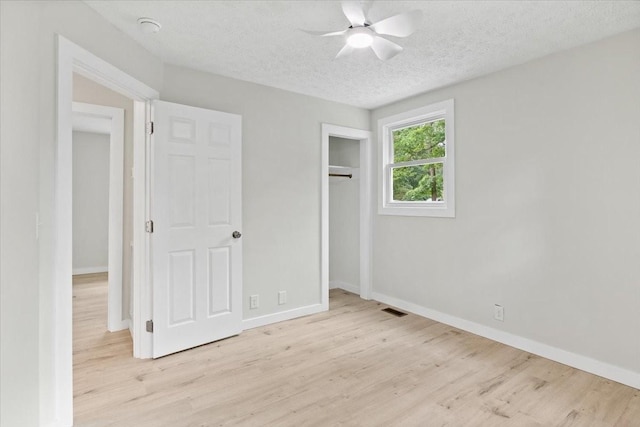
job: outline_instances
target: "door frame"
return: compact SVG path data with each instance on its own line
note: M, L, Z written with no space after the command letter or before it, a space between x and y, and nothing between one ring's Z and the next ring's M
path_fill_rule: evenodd
M147 257L148 239L144 230L144 224L147 214L146 169L146 155L148 139L144 128L149 114L147 105L151 100L160 98L158 92L62 36L57 35L57 78L56 87L57 127L55 145L54 217L52 222L53 240L53 271L54 307L53 322L49 325L53 339L53 366L55 374L54 392L56 422L61 425L73 426L73 380L72 305L72 158L72 106L73 74L75 72L134 100L134 143L133 234L134 244L133 257L134 279L132 285L132 332L134 357L151 357L151 334L144 332L144 320L150 309Z
M73 118L73 131L79 131L103 134L109 135L109 170L108 203L108 302L107 329L111 332L127 329L129 325L129 320L122 317L122 290L123 282L122 278L123 250L123 204L124 182L123 174L124 162L124 109L77 102L72 102Z
M321 162L321 304L326 311L329 307L329 175L329 136L337 137L359 141L360 151L360 233L360 252L359 256L360 272L360 297L367 300L371 298L371 262L372 240L372 220L371 216L372 208L371 173L372 135L370 131L322 123Z

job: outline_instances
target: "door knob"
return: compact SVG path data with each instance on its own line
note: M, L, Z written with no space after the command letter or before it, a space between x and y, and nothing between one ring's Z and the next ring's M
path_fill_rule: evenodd
M241 233L239 231L235 231L232 233L232 237L235 239L237 239L241 237Z

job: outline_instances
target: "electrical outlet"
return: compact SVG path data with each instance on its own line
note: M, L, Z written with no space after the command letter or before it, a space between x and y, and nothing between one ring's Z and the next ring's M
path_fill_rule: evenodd
M257 295L251 295L250 298L250 309L257 309L259 306L259 296Z
M504 309L501 305L495 304L494 307L494 319L500 321L504 321Z
M279 291L278 294L278 304L281 305L286 304L287 300L287 292L285 291Z

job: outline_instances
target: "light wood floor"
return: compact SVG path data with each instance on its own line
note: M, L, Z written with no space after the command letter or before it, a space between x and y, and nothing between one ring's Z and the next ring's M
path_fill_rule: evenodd
M339 290L332 291L330 312L245 331L242 335L156 360L136 360L131 357L131 342L128 332L106 333L106 280L104 276L83 277L74 282L74 397L76 426L92 427L117 426L163 427L240 425L253 426L640 426L640 391L509 347L415 315L398 318L381 311L385 306Z

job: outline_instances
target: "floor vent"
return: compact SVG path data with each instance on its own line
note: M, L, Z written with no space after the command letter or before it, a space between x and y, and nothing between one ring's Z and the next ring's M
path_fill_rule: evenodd
M383 311L398 317L402 317L407 315L408 314L394 309L392 308L385 308L381 310Z

